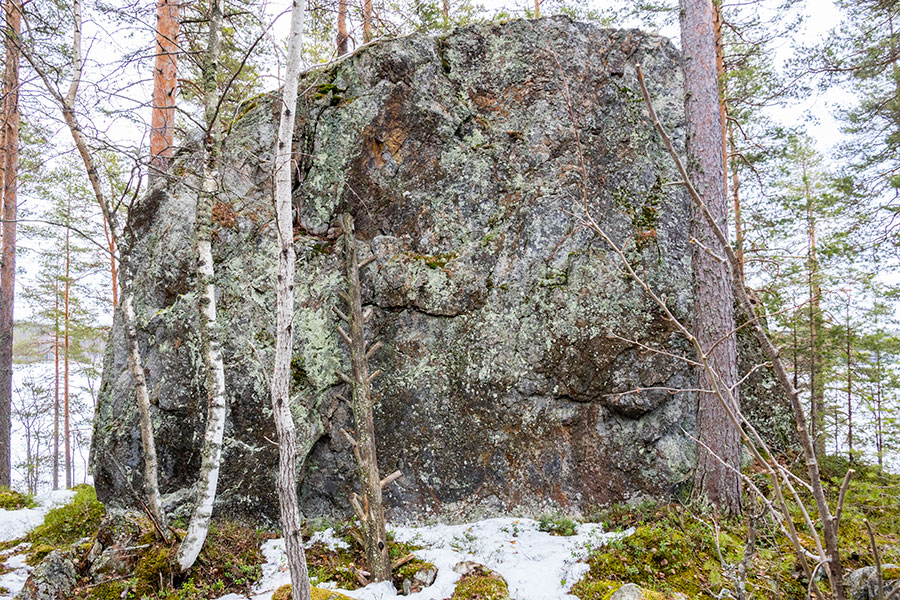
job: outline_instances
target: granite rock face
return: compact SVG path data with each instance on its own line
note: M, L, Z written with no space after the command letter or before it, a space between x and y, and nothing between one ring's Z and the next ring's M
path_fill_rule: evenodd
M620 245L679 317L690 322L689 203L670 159L646 117L633 65L641 61L659 114L676 140L684 136L679 54L667 40L635 31L610 30L561 18L469 26L439 38L414 36L380 42L302 77L295 138L300 143L295 181L297 272L293 392L301 458L303 508L308 515L350 513L347 498L356 485L353 458L340 429L354 428L337 370L348 367L348 355L335 330L344 282L337 222L343 210L355 215L360 257L377 256L363 272L364 303L373 310L368 338L384 343L371 362L384 373L374 381L379 460L383 474L400 468L404 476L385 493L392 519L459 518L510 511L535 512L557 507L573 514L595 506L665 494L686 477L693 460L694 397L691 371L684 363L650 349L683 356L689 348L621 268L605 243L583 226L584 210ZM229 129L215 214L214 249L228 392L228 420L217 506L222 514L261 521L277 519L275 435L267 387L274 332L275 249L271 173L278 103L268 94L245 105ZM193 238L196 193L195 157L184 155L176 162L176 181L156 187L131 213L135 241L126 252L137 269L136 303L152 396L163 489L171 508L184 504L199 468L206 398L197 330ZM106 362L92 455L96 485L102 501L131 503L140 484L140 439L121 328L117 320Z

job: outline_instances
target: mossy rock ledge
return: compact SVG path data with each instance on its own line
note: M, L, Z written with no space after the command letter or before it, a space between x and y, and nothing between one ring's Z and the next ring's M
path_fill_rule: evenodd
M679 53L667 39L633 30L614 30L555 17L472 25L440 37L410 36L369 44L338 62L302 75L293 140L299 149L295 181L297 274L292 406L302 460L301 496L305 515L349 516L348 496L356 486L354 458L340 428L353 429L351 412L337 396L348 393L335 373L349 362L335 329L344 280L337 219L344 210L355 215L360 256L378 258L362 272L364 304L373 310L368 337L385 345L373 357L377 436L381 472L404 472L385 494L390 519L462 519L517 511L536 515L559 509L571 515L599 505L666 495L688 474L694 455L695 396L661 390L696 387L687 365L625 340L633 340L681 356L690 350L636 284L625 275L603 241L577 223L584 196L593 219L617 242L679 317L691 321L690 206L674 166L647 117L633 65L641 62L658 113L678 145L685 136ZM275 434L267 385L274 334L274 284L277 268L271 173L278 111L275 93L256 97L232 122L225 146L213 233L219 320L227 378L228 418L217 507L221 514L262 523L277 521ZM123 253L135 270L136 311L151 393L163 492L169 510L186 506L200 465L206 398L197 321L194 240L198 158L186 149L175 160L172 181L159 181L130 215L134 238ZM140 486L140 438L121 320L116 318L107 355L91 453L98 495L106 503L129 503ZM772 377L755 374L756 387L771 390Z

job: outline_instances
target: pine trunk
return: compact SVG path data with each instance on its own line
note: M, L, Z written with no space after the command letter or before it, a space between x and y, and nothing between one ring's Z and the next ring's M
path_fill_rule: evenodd
M3 118L1 166L3 170L2 207L2 263L0 267L0 485L11 486L11 416L14 303L16 260L16 236L19 124L18 92L19 88L19 52L16 44L20 29L21 15L15 2L8 0L3 4L8 30L6 37L6 65L3 83Z
M70 489L73 485L72 476L71 436L70 431L70 391L69 387L70 359L70 243L70 231L67 227L66 231L64 297L64 338L63 390L64 458L66 489ZM70 217L67 212L67 222Z
M59 393L60 389L59 366L59 333L60 329L59 324L59 290L58 271L57 271L55 295L55 301L54 314L55 318L54 327L54 416L53 435L52 482L53 490L59 489L59 434L60 402Z
M209 38L203 76L205 113L207 133L204 145L205 154L202 178L202 188L196 211L196 242L198 279L201 290L199 313L202 352L205 364L207 393L207 420L194 509L184 538L178 550L178 561L181 572L187 571L197 559L208 534L220 470L226 411L224 366L217 324L215 276L212 252L212 213L218 189L217 115L218 97L217 79L224 13L222 0L214 0L210 3Z
M852 334L850 316L850 298L848 295L848 302L846 320L847 331L846 334L846 359L847 381L847 393L846 398L848 426L848 460L851 465L853 464L853 418L852 395L852 355L851 338Z
M809 185L806 161L801 162L805 197L808 234L808 277L809 297L808 302L809 322L810 368L810 397L811 401L810 424L810 434L813 438L817 457L825 456L825 438L824 423L825 417L824 384L822 377L822 363L819 348L819 327L821 318L820 303L820 290L816 242L816 222L812 195Z
M879 467L883 467L883 444L882 421L883 417L882 410L882 381L881 358L881 354L880 350L876 350L876 375L877 379L875 400L876 404L875 417L876 415L876 446L877 458Z
M687 119L687 146L689 175L719 227L727 232L727 210L723 132L716 55L715 16L711 0L681 0L681 28L684 59L685 108ZM737 382L736 340L734 334L732 275L728 268L695 243L692 254L694 305L693 331L720 380L714 384L701 369L698 373L699 388L710 389L715 385L731 387ZM695 491L706 498L721 511L733 515L741 513L741 483L740 474L741 444L739 432L729 420L727 412L714 393L699 393L697 422L698 458L695 476ZM701 212L695 207L692 220L692 237L717 254L723 255L724 251ZM739 412L739 406L733 406L732 410Z
M293 350L293 331L292 327L294 303L295 255L293 233L291 172L293 135L300 69L300 54L302 46L305 0L293 0L286 70L278 133L275 146L274 196L278 239L278 273L276 283L276 333L274 365L270 391L279 446L278 492L281 524L284 535L288 566L292 583L292 600L310 600L310 586L301 533L301 522L297 492L296 467L297 457L295 428L290 407L290 369Z
M175 102L177 86L177 63L178 47L177 42L180 26L180 0L158 0L157 7L156 51L153 81L154 85L150 137L150 177L167 171L174 153Z
M363 0L363 39L364 43L367 43L373 39L373 7L372 0Z
M348 51L348 40L349 38L347 26L347 21L348 7L347 0L338 0L337 19L337 53L338 57L345 55Z
M113 307L118 306L118 269L116 257L116 247L114 238L110 233L109 226L105 218L103 220L104 232L107 242L110 264L112 303Z

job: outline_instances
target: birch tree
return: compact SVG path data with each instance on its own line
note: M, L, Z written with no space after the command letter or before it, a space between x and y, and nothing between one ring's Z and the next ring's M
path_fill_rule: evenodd
M293 133L300 72L300 55L302 47L305 0L293 0L285 79L282 95L279 126L275 146L274 201L278 251L278 273L276 283L276 336L273 372L270 391L279 446L278 491L281 523L292 584L292 600L310 600L310 586L300 527L301 523L297 494L296 467L296 434L290 408L290 366L293 344L292 324L294 303L295 253L293 241L292 194L291 186Z
M197 268L201 295L199 303L199 317L202 352L205 364L207 389L207 422L202 451L201 467L198 479L195 504L185 537L179 548L178 559L180 571L185 572L194 564L203 546L209 529L219 476L226 411L224 366L217 323L215 276L212 252L212 213L218 190L219 137L218 118L219 96L217 84L221 49L224 0L210 0L208 17L209 31L207 50L202 71L202 80L205 128L202 186L196 209L196 236Z
M19 46L23 56L34 71L61 112L89 180L93 194L109 227L113 245L121 249L119 215L112 198L106 194L100 175L99 162L88 142L78 117L76 106L76 100L82 76L83 61L82 48L82 0L72 0L73 29L71 63L72 79L65 94L49 76L50 68L26 43ZM151 403L137 334L133 292L133 266L125 258L128 253L123 253L119 269L120 316L125 334L127 356L138 407L143 455L143 481L148 510L159 526L159 531L165 531L165 515L162 510L158 482L158 462L150 410Z

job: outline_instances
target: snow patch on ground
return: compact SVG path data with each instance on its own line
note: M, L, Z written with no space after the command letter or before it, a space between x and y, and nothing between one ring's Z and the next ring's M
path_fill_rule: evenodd
M42 494L36 497L39 506L33 509L5 510L0 509L0 542L14 540L22 537L34 528L43 523L44 517L49 510L57 506L63 505L70 501L75 493L71 490L57 490Z
M7 510L0 509L0 541L8 541L17 539L22 537L34 528L43 523L46 513L52 508L66 504L71 500L75 492L68 490L57 490L42 494L36 497L39 507L31 509ZM32 569L25 562L24 552L31 546L26 542L0 553L0 561L10 571L0 576L0 591L0 600L7 600L13 598L23 587Z
M591 549L631 533L604 533L601 524L581 524L575 536L554 536L538 530L538 523L531 519L495 518L468 524L394 528L396 540L424 546L416 555L438 567L437 578L431 586L404 598L408 600L440 600L451 596L460 577L453 569L460 562L469 561L480 564L500 574L507 582L512 600L570 600L574 598L566 591L587 572L588 567L584 560ZM277 588L291 582L286 563L283 539L267 541L261 549L267 562L263 566L263 578L254 586L252 600L269 600ZM341 593L359 600L387 600L401 597L388 581L351 591L336 589ZM342 543L329 529L313 537L315 541ZM218 600L247 600L232 594ZM318 583L319 587L334 588L326 583Z

